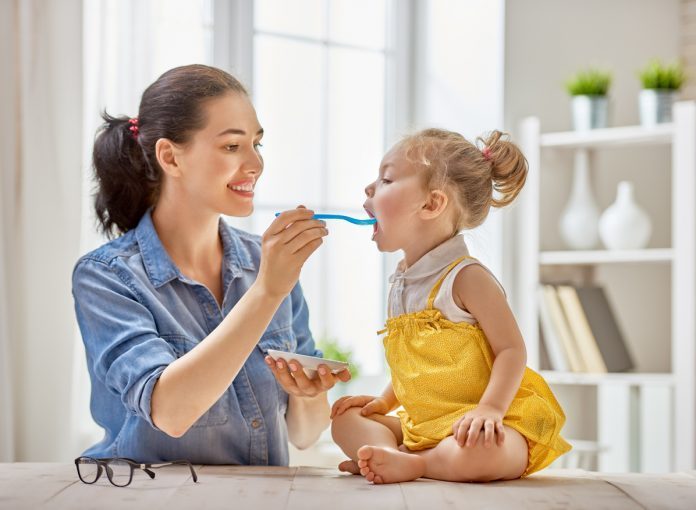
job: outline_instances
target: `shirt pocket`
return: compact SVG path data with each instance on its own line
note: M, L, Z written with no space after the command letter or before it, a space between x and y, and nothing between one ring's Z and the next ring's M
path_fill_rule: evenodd
M267 353L268 349L290 352L295 352L297 348L297 340L291 326L286 328L264 333L258 343L256 347L261 350L264 357Z
M223 394L192 426L194 428L223 425L230 419L231 408L230 403L229 387ZM184 336L176 335L161 335L165 340L171 344L178 358L182 357L193 349L199 343Z

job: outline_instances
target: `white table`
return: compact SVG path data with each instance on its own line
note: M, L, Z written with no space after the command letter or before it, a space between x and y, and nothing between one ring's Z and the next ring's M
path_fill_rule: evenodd
M658 475L636 474L605 474L576 470L547 470L523 480L478 484L442 482L422 479L408 483L376 486L369 484L361 477L344 474L333 469L299 467L196 466L200 483L193 483L187 467L173 466L158 470L154 481L141 471L136 471L131 485L125 488L113 487L103 475L95 485L86 485L79 481L73 464L49 463L0 463L0 510L13 510L45 508L68 509L168 509L289 509L356 510L425 509L432 510L464 508L565 509L696 509L696 471Z

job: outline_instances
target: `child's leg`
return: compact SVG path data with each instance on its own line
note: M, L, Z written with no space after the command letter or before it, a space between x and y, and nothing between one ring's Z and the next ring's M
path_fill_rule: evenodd
M483 433L479 438L477 444L472 447L460 447L452 436L447 437L434 448L416 452L406 453L379 446L367 446L360 449L358 465L361 469L361 474L374 483L392 483L416 479L404 476L419 472L413 469L404 469L409 461L404 456L425 460L423 472L418 476L447 481L488 481L502 479L515 479L520 477L526 468L528 457L528 445L526 439L517 431L505 425L506 436L503 445L495 444L487 448L483 444Z
M374 414L367 417L361 415L358 406L348 409L332 421L332 437L343 451L351 460L342 462L339 466L340 470L350 472L354 474L361 474L357 463L359 456L358 452L365 445L373 445L399 453L397 448L403 442L400 421L397 417ZM414 458L414 462L423 468L425 464L421 459ZM411 457L409 454L402 454Z

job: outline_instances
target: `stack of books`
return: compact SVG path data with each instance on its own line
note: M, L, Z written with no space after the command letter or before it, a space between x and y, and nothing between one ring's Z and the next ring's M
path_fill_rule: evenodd
M634 368L633 361L604 290L601 286L583 286L542 284L539 288L539 305L542 342L551 369L558 371L581 372L627 372Z

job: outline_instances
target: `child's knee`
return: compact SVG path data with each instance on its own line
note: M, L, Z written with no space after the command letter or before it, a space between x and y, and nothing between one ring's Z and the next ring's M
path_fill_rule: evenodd
M360 414L361 407L351 407L333 419L331 423L331 430L333 439L336 440L336 434L339 434L344 431L353 428L356 420L363 419L367 419Z

